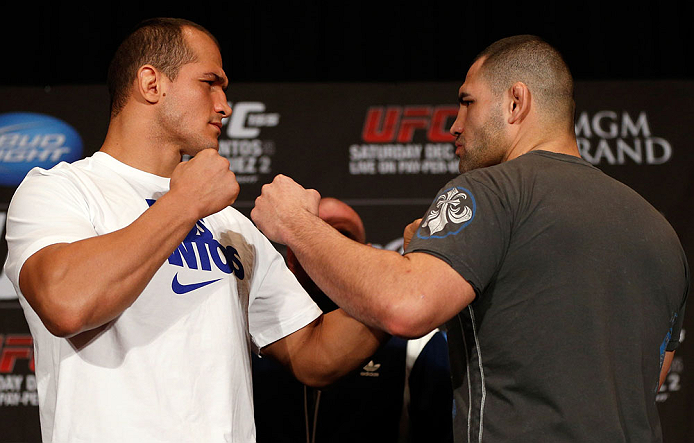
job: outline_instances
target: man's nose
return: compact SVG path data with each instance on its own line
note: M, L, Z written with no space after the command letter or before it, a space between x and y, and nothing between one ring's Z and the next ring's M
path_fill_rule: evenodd
M226 97L225 93L224 96L218 100L216 105L215 108L215 112L222 114L222 117L225 118L230 116L232 112L232 110L226 98Z
M464 128L464 119L460 112L459 112L449 131L452 135L456 137L462 133Z

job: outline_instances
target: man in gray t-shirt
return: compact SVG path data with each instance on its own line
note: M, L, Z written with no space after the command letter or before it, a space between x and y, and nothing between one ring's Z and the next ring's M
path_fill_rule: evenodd
M474 287L476 300L446 323L456 404L466 407L454 421L456 436L463 441L611 441L659 441L660 429L655 402L662 357L676 346L682 319L686 261L677 237L665 219L636 193L577 157L536 150L516 159L459 176L443 188L405 252L431 253L448 263Z
M405 255L364 247L341 237L316 217L318 192L304 189L283 175L264 188L250 216L267 236L290 247L313 280L344 310L367 324L406 338L420 336L440 325L446 325L454 390L454 430L456 442L662 442L654 396L670 365L678 342L689 284L688 266L677 236L663 217L637 194L580 159L574 129L573 79L559 52L535 36L514 36L493 43L475 59L458 94L460 109L452 127L461 175L444 186L421 222L405 228Z

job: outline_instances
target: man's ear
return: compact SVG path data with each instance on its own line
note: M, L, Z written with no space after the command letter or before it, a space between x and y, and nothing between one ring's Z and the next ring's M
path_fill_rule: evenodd
M531 93L527 86L522 82L516 82L509 90L510 97L508 124L521 123L530 112L532 99Z
M157 103L161 99L164 74L151 65L143 65L137 70L136 87L136 93L140 96L147 102L151 104Z

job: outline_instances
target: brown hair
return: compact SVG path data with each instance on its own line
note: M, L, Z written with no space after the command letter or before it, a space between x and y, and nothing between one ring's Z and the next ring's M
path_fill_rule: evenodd
M476 56L475 61L485 58L481 68L481 73L495 95L499 96L509 89L515 82L521 81L527 86L538 105L538 111L550 121L561 123L569 123L573 129L575 107L573 95L574 91L573 78L567 65L559 51L539 37L531 35L518 35L496 41Z
M122 110L130 94L133 81L136 77L138 69L145 64L149 64L160 70L171 80L175 80L181 67L186 64L196 60L196 56L186 43L183 33L183 27L190 27L201 31L209 35L219 48L219 43L213 35L203 27L193 22L184 19L170 18L152 18L144 21L137 25L133 32L121 43L109 65L107 83L111 101L111 117L115 116Z

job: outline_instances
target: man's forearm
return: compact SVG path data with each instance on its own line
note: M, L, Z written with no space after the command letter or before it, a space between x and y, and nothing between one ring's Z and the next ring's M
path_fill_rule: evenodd
M267 237L276 242L284 243L290 248L312 280L334 301L349 314L367 325L384 330L393 335L419 338L456 314L475 298L474 291L464 278L445 262L429 254L415 253L402 256L394 251L380 250L348 239L317 217L319 195L316 191L305 189L288 177L279 175L270 184L264 185L250 216Z
M287 243L310 276L331 299L353 317L368 325L398 336L417 337L425 334L439 325L448 318L448 307L456 309L458 302L452 298L442 301L451 289L463 294L463 287L453 287L451 278L440 276L441 272L453 272L454 277L461 278L448 265L433 257L422 254L411 254L403 256L396 252L378 249L348 239L318 218L309 213L291 219L285 231Z
M386 329L382 323L382 313L392 305L393 301L389 301L390 295L385 289L389 286L387 282L394 275L387 263L392 260L399 261L404 259L395 252L380 250L348 239L317 217L307 214L307 216L292 218L292 224L287 231L287 246L291 249L314 282L335 302L352 316L369 325L381 329Z
M391 337L382 331L368 327L351 317L342 310L337 309L320 317L312 323L263 349L263 353L277 359L301 382L312 387L325 387L359 367L376 352L380 345Z
M49 330L58 336L71 336L100 326L116 317L133 303L165 260L188 233L196 221L194 216L181 217L180 205L165 195L130 225L115 232L67 244L51 245L37 252L26 261L20 273L20 285L22 292ZM147 232L147 238L143 239L142 232Z

